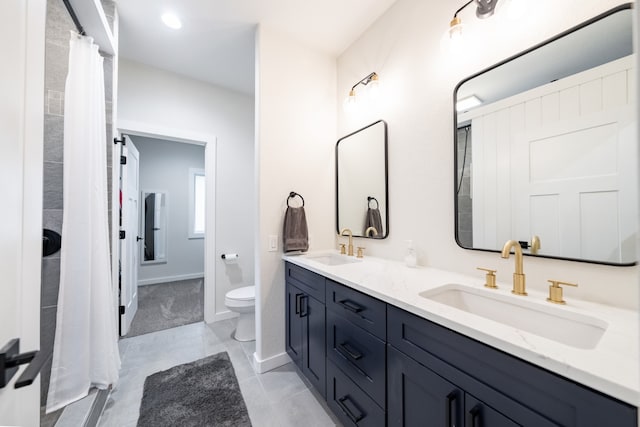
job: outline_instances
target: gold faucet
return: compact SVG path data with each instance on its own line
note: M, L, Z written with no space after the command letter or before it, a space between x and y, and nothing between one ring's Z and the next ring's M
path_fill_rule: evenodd
M370 237L370 233L373 233L374 236L377 236L378 234L378 232L375 227L371 226L365 230L365 237Z
M525 283L525 275L523 271L523 256L521 247L519 242L514 240L510 240L505 243L500 256L505 259L509 259L511 248L514 248L515 258L515 271L513 275L513 286L512 293L519 295L525 296L527 295Z
M551 284L549 287L549 296L547 299L547 301L557 304L561 304L563 305L567 303L563 298L563 288L559 285L567 285L577 287L578 284L560 281L554 280L548 280Z
M538 254L540 247L541 249L541 244L539 236L535 235L532 238L531 249L531 251L530 249L531 254Z
M353 239L352 231L348 228L344 228L340 231L340 235L343 236L347 233L349 238L348 245L348 256L353 256L354 254Z

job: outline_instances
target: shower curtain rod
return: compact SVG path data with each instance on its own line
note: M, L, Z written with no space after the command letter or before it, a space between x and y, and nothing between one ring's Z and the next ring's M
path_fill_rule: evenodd
M86 33L84 29L80 23L78 18L70 3L70 0L63 0L63 2L69 13L80 35L86 35Z

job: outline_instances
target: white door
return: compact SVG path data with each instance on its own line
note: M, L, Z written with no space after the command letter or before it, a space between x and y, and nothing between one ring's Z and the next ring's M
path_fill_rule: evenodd
M516 154L512 160L514 181L519 181L520 185L514 185L515 215L523 220L516 223L529 225L513 231L518 240L530 240L533 235L541 236L542 245L541 254L599 260L618 263L636 260L633 248L635 238L634 229L637 195L632 183L636 182L635 171L635 125L631 107L624 107L546 126L534 132L528 132L526 137L517 144ZM517 158L526 159L518 163Z
M10 339L20 338L20 352L37 350L39 346L40 275L42 248L42 137L44 78L44 24L46 1L13 0L2 5L3 24L0 28L0 94L0 131L2 135L0 146L0 180L2 191L2 208L0 218L0 347L5 346ZM0 389L0 425L39 426L39 407L40 383L38 375L30 386L14 389L15 382L24 372L26 365L22 365L17 373L6 386Z
M120 334L123 336L127 334L138 307L138 288L139 244L139 211L140 207L139 198L139 153L129 137L124 136L125 144L123 148L123 155L126 159L126 164L122 166L122 229L125 233L125 237L121 242L121 273L120 306L125 308L123 314L121 310L120 323Z

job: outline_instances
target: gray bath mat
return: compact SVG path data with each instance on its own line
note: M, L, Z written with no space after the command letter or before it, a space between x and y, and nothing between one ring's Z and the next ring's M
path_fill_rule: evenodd
M138 286L138 310L134 318L129 332L126 336L127 338L197 322L203 321L203 306L204 302L203 287L203 279L192 279L166 283L142 286Z
M184 427L202 427L207 426L250 427L251 425L245 404L232 365L226 351L191 363L180 365L148 376L145 381L139 419L137 427L179 426Z

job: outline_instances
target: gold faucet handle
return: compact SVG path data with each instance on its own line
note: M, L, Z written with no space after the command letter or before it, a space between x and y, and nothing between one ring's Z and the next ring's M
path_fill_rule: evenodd
M346 244L341 243L340 245L339 243L340 249L340 253L342 254L346 254Z
M555 280L549 280L547 281L552 284L549 287L549 296L547 299L549 302L557 304L566 304L566 301L563 300L563 288L559 285L565 285L577 287L578 284L561 281Z
M498 287L496 284L496 277L495 272L496 274L497 270L489 269L485 268L477 267L478 270L481 270L486 272L485 279L486 281L484 285L485 287L493 289L497 289Z
M363 253L365 248L363 247L357 247L357 258L363 258Z

